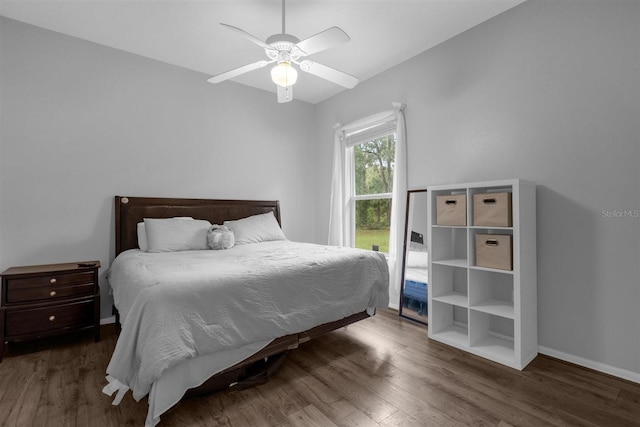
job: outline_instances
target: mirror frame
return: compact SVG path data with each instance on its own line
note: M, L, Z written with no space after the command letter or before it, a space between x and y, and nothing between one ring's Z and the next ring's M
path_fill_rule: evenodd
M411 195L418 193L427 193L427 189L416 189L407 191L406 210L405 214L404 239L402 265L400 297L399 306L399 316L401 317L423 325L428 325L427 320L421 321L415 318L403 314L403 299L405 280L405 275L408 243L409 223L409 215L411 207ZM428 221L425 217L425 223Z

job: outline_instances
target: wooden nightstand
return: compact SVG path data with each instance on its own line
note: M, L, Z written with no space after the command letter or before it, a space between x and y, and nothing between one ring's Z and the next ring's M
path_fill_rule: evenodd
M53 336L93 328L96 342L100 341L100 293L98 278L99 261L90 261L86 262L55 264L9 268L2 273L2 292L0 306L0 363L2 360L5 344L10 341L19 341L37 339L42 337Z

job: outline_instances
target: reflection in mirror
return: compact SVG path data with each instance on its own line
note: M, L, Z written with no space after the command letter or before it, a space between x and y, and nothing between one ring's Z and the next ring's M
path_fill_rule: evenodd
M427 324L428 307L427 300L428 264L427 239L427 190L410 190L407 194L407 207L405 227L404 256L401 298L399 315L421 323Z

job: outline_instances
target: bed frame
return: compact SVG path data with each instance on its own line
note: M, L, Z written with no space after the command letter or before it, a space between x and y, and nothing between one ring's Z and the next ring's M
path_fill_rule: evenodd
M179 216L188 216L209 221L213 224L221 224L226 220L235 220L258 214L272 212L281 225L279 201L226 200L208 199L161 198L115 196L115 256L128 249L138 248L137 235L137 224L145 218L167 218ZM320 325L304 332L288 335L276 339L259 352L210 378L201 386L188 392L186 396L195 395L217 391L236 381L248 367L255 363L297 348L301 343L371 316L363 311L337 321ZM119 318L117 310L114 305L114 313L116 317L116 325L119 329Z

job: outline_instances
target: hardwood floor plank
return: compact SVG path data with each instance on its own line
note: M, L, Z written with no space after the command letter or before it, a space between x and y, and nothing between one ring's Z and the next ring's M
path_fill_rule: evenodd
M275 410L287 417L293 413L300 411L312 403L301 395L293 390L291 382L285 380L281 377L274 375L274 377L269 379L269 384L257 388L263 399L268 400Z
M615 400L620 392L620 386L603 380L600 375L593 375L593 372L587 369L576 369L576 366L566 363L562 372L555 369L558 361L554 361L547 357L540 357L531 365L537 375L546 376L553 380L567 385L571 388L576 388L582 390L590 395L598 395L606 400Z
M309 405L289 415L289 419L291 422L292 426L301 427L338 427L317 408L313 405Z
M525 393L520 393L515 385L519 382L527 381L529 376L473 355L463 354L450 361L447 370L453 373L455 377L460 379L470 394L477 395L482 399L488 399L484 405L492 407L500 417L502 422L517 425L530 425L543 426L550 425L562 426L562 421L555 422L553 414L548 413Z
M399 354L389 361L391 365L386 376L383 380L391 383L396 387L391 395L392 399L402 398L406 405L392 400L399 408L414 417L427 420L432 423L446 424L452 421L451 415L460 409L452 405L459 406L460 402L454 398L456 394L466 395L470 391L481 391L471 382L457 376L451 376L444 366L429 366L422 364L416 364L414 360L404 358ZM472 402L465 403L462 408L466 405L489 407L500 417L504 417L513 412L507 403L509 395L504 394L497 396L485 393L483 389ZM457 422L474 423L482 420L466 419L469 415L457 415ZM425 414L421 409L425 407L424 402L416 401L416 397L428 400L431 410ZM466 408L466 412L474 413L477 417L481 411L477 409ZM359 358L355 363L354 370L362 363L366 363L365 358ZM494 422L491 416L487 414L482 417L485 421ZM441 414L449 414L446 419ZM440 417L434 419L434 414Z
M355 406L342 397L339 392L329 387L313 376L308 374L299 366L294 361L286 360L286 369L282 369L275 375L284 380L292 393L296 393L308 402L313 404L335 424L357 410ZM294 374L294 379L290 376Z
M640 412L636 411L637 416L630 420L620 414L618 410L612 411L596 393L569 386L560 381L533 373L529 381L522 383L523 390L535 398L553 401L553 409L558 416L566 416L568 421L581 425L596 426L610 425L622 427L627 426L638 426L640 422Z
M431 420L421 419L417 419L407 414L402 411L398 411L379 423L380 427L395 427L399 426L408 427L419 427L427 425L431 425L445 427L450 427L456 425L452 420L448 423L438 423Z
M377 396L390 403L392 407L403 408L414 416L421 415L431 419L433 413L440 414L446 414L446 420L434 419L433 422L446 422L452 419L464 423L495 422L490 416L481 417L477 410L468 407L470 402L461 402L459 398L455 403L444 393L436 393L432 391L441 389L442 383L428 383L432 378L422 375L418 378L423 381L416 381L415 377L406 375L400 370L387 363L388 353L384 358L376 361L382 363L376 366L375 362L376 356L372 359L367 357L367 351L376 354L378 350L364 350L351 359L342 357L335 349L340 347L333 346L323 350L321 354L323 363L336 369L340 376L348 377L362 388L370 390L385 390ZM432 409L424 414L413 414L414 408L422 408L426 406ZM387 386L389 381L394 385L391 389ZM416 401L416 396L421 396L421 401Z
M352 372L337 369L333 366L328 366L323 359L313 352L304 351L305 347L301 346L296 353L296 361L304 368L318 376L315 378L321 378L324 384L339 392L345 399L349 401L357 408L375 421L381 420L398 410L382 398L380 398L374 391L362 386Z
M439 410L435 410L427 394L423 394L423 390L413 388L410 384L414 383L413 378L405 389L401 380L399 387L394 377L394 373L390 371L391 367L385 364L372 369L366 354L362 353L357 355L358 363L329 353L326 358L321 361L322 364L335 367L341 375L352 375L363 387L373 390L384 390L384 394L377 392L378 396L396 407L416 417L420 417L442 425L453 423L453 420Z
M379 427L379 423L376 422L363 413L359 411L355 411L347 417L342 420L338 425L338 427Z
M24 360L17 361L14 367L9 369L5 380L1 381L4 392L0 399L0 413L7 417L1 425L14 426L24 426L37 424L36 414L46 377L46 368L48 361L48 354L43 355L30 355L24 356Z
M45 419L52 425L77 426L76 408L78 407L79 391L79 375L78 370L79 366L76 356L80 347L76 345L52 348L46 375L46 379L38 407L37 419Z
M216 394L184 400L163 416L160 427L189 426L293 426L306 425L333 426L419 426L456 427L465 425L510 427L535 426L640 427L640 385L548 357L539 355L522 373L428 339L425 327L400 318L392 312L381 310L373 317L305 343L291 353L282 366L267 383L246 390L230 389ZM92 334L31 343L10 343L0 366L0 426L42 426L140 426L144 424L148 407L145 398L136 403L129 392L119 406L111 406L112 399L101 393L106 369L117 338L112 325L102 328L102 341L94 344Z

